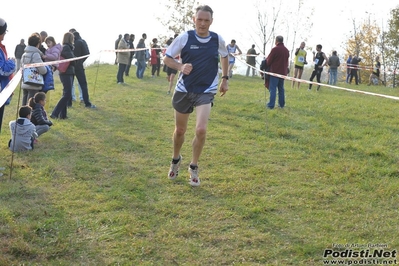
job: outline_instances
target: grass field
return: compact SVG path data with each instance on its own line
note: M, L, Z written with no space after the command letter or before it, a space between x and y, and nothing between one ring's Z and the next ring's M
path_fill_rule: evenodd
M41 137L32 152L12 154L7 147L9 137L8 122L16 117L18 91L7 108L0 138L1 147L0 166L6 166L0 185L0 265L323 265L325 250L345 251L344 245L349 244L354 251L361 251L369 244L382 245L386 251L399 248L398 225L399 194L398 150L399 144L398 101L322 87L320 91L307 91L305 84L298 90L286 85L286 108L267 111L265 107L268 96L259 78L235 76L230 80L230 91L223 97L216 97L209 124L207 140L200 162L201 187L190 188L186 171L191 155L191 142L194 132L194 115L190 121L186 139L182 152L183 162L180 174L176 181L167 180L167 174L172 154L173 110L165 76L151 78L148 70L143 80L136 80L133 67L130 77L125 77L126 86L116 84L117 65L93 65L86 69L91 101L99 107L94 111L76 103L68 111L69 120L55 120L52 129ZM399 97L398 89L349 85L353 89L366 90ZM50 112L61 95L62 88L57 77L56 90L50 93Z

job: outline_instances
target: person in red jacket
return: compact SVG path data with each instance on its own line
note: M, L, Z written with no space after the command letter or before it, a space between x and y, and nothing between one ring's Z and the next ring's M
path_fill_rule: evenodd
M158 43L157 37L152 40L153 43L151 51L151 55L152 75L153 78L155 76L155 72L156 73L158 77L160 73L160 54L161 50L157 43Z
M277 36L275 42L275 47L271 51L266 60L266 66L269 70L269 72L286 76L288 72L287 73L288 67L289 53L288 49L284 45L282 36ZM270 97L268 105L267 103L267 108L272 109L275 107L276 95L278 89L278 99L279 107L282 108L285 106L285 94L284 83L285 79L281 77L277 77L270 74L269 81L269 89Z

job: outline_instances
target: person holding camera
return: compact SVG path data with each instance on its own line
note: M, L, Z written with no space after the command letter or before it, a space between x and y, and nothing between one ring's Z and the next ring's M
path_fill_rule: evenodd
M296 49L294 61L295 66L294 69L294 78L296 78L301 79L304 67L307 63L306 59L307 53L304 49L305 47L305 42L301 42L300 47ZM295 85L295 80L293 80L292 83L292 89ZM300 82L297 82L297 88L299 89L300 86Z

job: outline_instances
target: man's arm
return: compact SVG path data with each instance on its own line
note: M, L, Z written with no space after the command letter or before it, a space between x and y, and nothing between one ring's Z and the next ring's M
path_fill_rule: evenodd
M221 61L222 73L222 77L228 77L228 67L229 65L228 56L224 57L221 57ZM220 96L223 96L228 90L228 83L227 78L222 78L222 79L219 90L221 94Z
M172 58L170 56L166 56L164 59L164 63L169 67L176 70L180 71L185 75L189 75L192 70L192 67L191 63L189 63L183 64Z

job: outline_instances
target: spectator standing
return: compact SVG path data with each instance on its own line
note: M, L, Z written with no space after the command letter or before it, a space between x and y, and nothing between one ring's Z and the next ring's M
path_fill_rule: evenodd
M24 39L21 39L19 44L17 46L16 44L14 55L15 55L16 63L16 67L15 71L19 71L21 67L21 59L23 54L26 47L26 45Z
M78 81L77 83L75 78L72 85L72 99L69 101L68 106L68 107L72 107L72 102L75 101L76 101L76 96L75 89L76 87L75 85L76 83L79 91L79 95L80 103L81 103L85 102L83 101L82 90L80 85ZM73 28L68 31L73 34L76 30L77 29Z
M167 79L169 83L169 88L167 94L170 94L173 86L174 84L174 79L177 73L177 70L172 68L167 67L168 66L164 63L165 67L166 65L167 74ZM169 47L173 41L178 35L179 34L175 34L174 37L168 40L167 45ZM180 60L180 55L177 55L174 59L178 61Z
M122 34L119 34L118 39L116 39L115 44L115 50L119 49L118 48L119 43L122 38ZM115 58L115 65L119 64L117 62L117 58L118 54L119 53L115 52L116 57Z
M118 52L117 61L119 65L117 75L117 84L124 84L124 75L125 71L130 59L130 53L131 52L128 51L124 52ZM118 50L122 50L129 49L129 34L126 33L122 39L120 41L118 45Z
M184 140L190 114L196 109L196 126L195 135L192 145L192 157L189 167L190 178L188 183L192 186L200 186L200 180L198 174L198 162L205 143L207 126L214 96L217 92L218 82L218 57L219 53L221 57L222 73L222 81L219 88L222 97L228 90L228 53L223 38L216 33L209 31L209 28L213 21L213 12L211 8L205 5L197 8L194 17L195 30L190 30L179 35L167 49L164 61L169 67L181 71L172 99L172 103L175 110L175 127L173 135L173 155L172 160L168 174L168 179L175 179L178 174L182 159L180 153ZM181 62L174 60L177 55L181 56Z
M142 37L139 41L136 47L136 49L142 49L138 51L136 51L137 67L136 74L137 78L141 79L143 78L146 67L146 57L145 42L147 36L144 32L142 35Z
M338 56L337 55L337 51L334 50L328 60L328 64L330 73L329 82L330 85L336 85L337 81L337 78L338 68L340 65L340 60Z
M166 42L163 48L162 53L164 57L167 47L172 43L174 39L175 38L171 37ZM163 64L163 72L167 72L167 68L168 69L166 64Z
M21 62L22 65L34 63L43 63L42 56L41 51L38 49L41 44L41 38L37 33L33 33L28 40L28 45L25 49L25 53L22 55ZM43 88L40 86L30 85L22 83L21 87L23 91L22 105L27 105L29 98L34 97L35 93L41 90ZM47 68L44 66L35 67L39 73L39 74L43 75L47 73Z
M48 35L46 31L41 31L39 35L40 35L40 41L39 50L40 50L42 54L41 53L42 57L45 53L46 51L46 49L43 45L44 42Z
M152 77L156 76L155 75L156 72L157 76L159 76L160 72L160 54L161 50L158 44L157 45L158 41L155 37L152 41L153 43L151 51L151 57L152 73Z
M349 80L349 84L351 84L354 76L355 78L355 83L357 86L359 82L358 77L358 67L361 60L362 59L357 56L354 56L351 61L351 76Z
M236 45L236 41L233 39L232 38L230 45L229 43L226 47L229 53L229 67L228 71L229 73L229 77L232 78L233 69L235 62L235 55L239 55L242 54L242 53L239 47ZM238 50L238 54L237 52Z
M294 64L294 78L302 79L301 78L303 73L304 67L307 63L306 56L307 56L307 52L304 50L305 46L305 42L301 42L300 47L296 49L295 53ZM292 83L292 89L295 85L295 80L293 80ZM299 90L300 84L300 82L297 82L297 87Z
M287 74L288 67L289 51L284 45L282 36L277 36L275 40L275 47L271 51L266 60L266 68L269 68L269 72L286 76ZM285 104L285 93L284 84L285 78L276 77L270 74L269 81L269 89L270 97L268 105L267 103L267 108L272 109L275 107L276 95L278 89L278 102L280 108L284 108Z
M85 57L77 60L76 59L74 72L80 86L81 91L81 95L83 98L84 103L86 108L96 108L96 106L91 103L89 99L88 86L85 73L84 63L88 57ZM90 54L88 46L85 40L81 38L79 32L75 31L73 32L74 38L74 47L73 52L75 57L79 57L86 56Z
M57 118L62 119L67 119L67 111L68 103L72 97L72 88L75 72L75 61L70 61L69 65L65 72L59 74L61 82L63 85L63 93L61 98L53 110L50 116L53 119ZM62 57L66 59L74 58L75 57L73 52L74 36L72 33L68 32L64 34L63 41L63 48L61 54Z
M62 46L60 43L56 43L55 38L51 36L47 36L49 37L46 37L45 42L48 48L45 53L44 57L43 57L45 62L52 61L56 61L60 59L60 55L62 50ZM50 92L46 90L46 101L45 109L49 111L50 97ZM59 64L55 64L51 66L51 68L53 72L57 69L58 65ZM52 72L51 75L53 74Z
M253 46L247 51L246 63L250 66L247 66L247 70L246 75L248 78L250 70L252 67L252 76L255 76L256 64L256 55L259 55L259 53L256 53L255 46L255 44L251 45Z
M131 65L135 52L136 51L132 51L131 50L130 55L129 61L126 67L125 74L125 76L129 76L129 72L131 67ZM130 49L134 49L134 44L135 36L134 34L130 34L128 44Z
M351 74L351 67L352 55L349 55L349 56L346 62L347 66L347 70L346 83L349 83L349 81Z
M328 59L325 54L326 53L322 52L322 45L318 44L316 47L316 51L317 52L313 51L313 59L315 66L310 78L310 81L313 81L314 77L316 77L318 83L321 83L321 75L324 66L328 65ZM312 84L309 84L309 89L307 90L311 90L312 86ZM320 88L320 85L317 86L317 92Z
M60 43L56 43L56 42L54 38L55 37L49 36L45 39L45 42L48 48L46 51L44 56L43 57L45 62L54 61L56 61L60 59L60 55L62 50L62 46ZM55 70L58 66L58 64L54 64L53 66Z
M6 48L4 44L2 43L7 32L7 24L5 20L1 18L0 19L0 92L4 89L12 78L15 71L15 62L13 59L9 59L8 57ZM9 104L9 101L4 104L0 106L0 133L1 131L3 118L5 106L7 104Z

